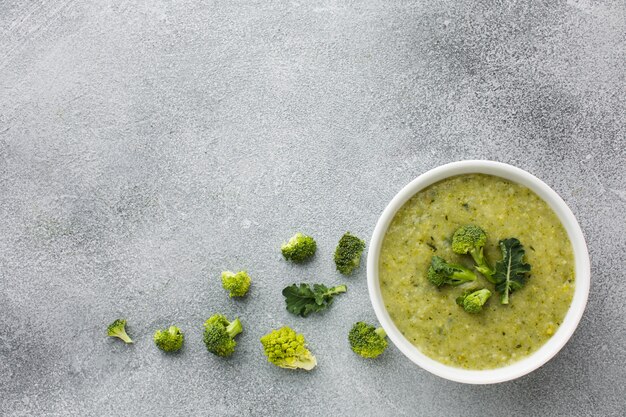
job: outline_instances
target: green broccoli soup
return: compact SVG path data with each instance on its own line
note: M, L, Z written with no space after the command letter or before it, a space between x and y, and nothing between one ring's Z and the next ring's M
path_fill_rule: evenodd
M432 185L413 196L395 215L384 237L380 255L379 268L381 292L388 313L402 334L424 354L444 364L467 369L490 369L505 366L524 358L538 349L555 333L562 322L573 297L575 282L573 249L565 230L549 205L528 188L499 177L480 174L469 174L449 178ZM482 232L484 248L471 254L459 251L456 232L467 225ZM453 275L457 278L440 279L443 274Z

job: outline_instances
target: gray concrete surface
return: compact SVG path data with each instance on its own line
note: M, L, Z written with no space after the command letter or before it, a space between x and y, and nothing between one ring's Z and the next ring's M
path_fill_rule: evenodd
M0 11L0 414L4 416L502 416L625 416L626 174L626 26L624 1L341 1L143 1L1 0ZM368 238L381 211L398 189L423 171L449 161L481 157L515 164L539 176L559 192L578 217L587 238L593 265L593 282L588 308L577 332L559 355L539 370L516 381L493 386L466 386L437 378L411 364L393 347L377 361L360 360L348 349L344 335L355 320L376 320L366 293L365 269L348 280L335 273L330 255L338 238L346 229ZM257 339L270 328L288 323L306 334L320 366L312 373L289 372L267 365ZM346 282L350 290L323 316L299 319L285 312L280 290L294 281ZM201 341L201 322L215 311L241 316L245 326L235 357L222 361L206 353ZM306 267L293 267L283 261L276 247L297 229L309 232L319 240L319 255ZM246 268L255 280L249 299L231 302L218 284L220 270ZM162 355L150 341L154 329L172 323L179 324L188 336L183 353L173 356ZM104 337L105 326L116 317L127 317L134 347Z

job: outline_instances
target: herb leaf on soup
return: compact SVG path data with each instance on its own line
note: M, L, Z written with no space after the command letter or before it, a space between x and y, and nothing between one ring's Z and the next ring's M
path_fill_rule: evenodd
M524 262L525 251L519 240L515 238L508 238L498 242L502 252L502 260L495 263L495 272L493 276L496 285L496 289L500 294L502 304L508 304L510 293L523 287L526 280L526 275L531 269L530 264Z

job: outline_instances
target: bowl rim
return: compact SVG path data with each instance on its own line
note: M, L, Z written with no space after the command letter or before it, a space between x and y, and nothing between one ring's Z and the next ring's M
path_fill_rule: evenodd
M578 326L586 306L590 287L590 262L586 242L578 221L563 199L550 187L538 178L524 170L505 163L485 160L464 160L450 163L434 168L420 175L401 189L386 206L376 224L370 242L367 260L367 276L369 296L378 320L395 346L414 363L433 374L452 381L471 384L491 384L512 380L527 374L540 367L557 354L570 338ZM402 335L391 319L385 308L380 289L378 265L381 246L388 227L398 210L416 193L437 182L450 177L473 173L479 173L498 176L527 187L548 203L565 228L573 248L576 280L574 295L566 316L556 332L545 344L532 354L512 364L499 368L483 370L469 370L445 365L423 354Z

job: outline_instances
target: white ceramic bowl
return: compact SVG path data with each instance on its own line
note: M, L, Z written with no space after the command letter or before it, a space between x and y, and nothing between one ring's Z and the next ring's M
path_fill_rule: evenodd
M459 382L473 384L487 384L503 382L520 377L540 367L558 353L574 332L583 314L587 301L590 285L590 262L587 248L582 231L574 215L558 194L542 181L525 171L507 164L489 161L476 161L455 162L438 167L421 175L404 187L391 201L384 210L377 223L370 242L367 263L367 270L369 293L377 318L393 343L412 361L427 371L444 378ZM530 356L505 367L487 370L467 370L445 365L424 355L403 336L389 316L382 298L379 281L379 255L386 231L397 211L415 194L430 185L449 177L468 173L480 173L498 176L528 187L548 203L557 215L564 227L573 246L575 265L576 286L572 302L563 322L555 333L543 346Z

